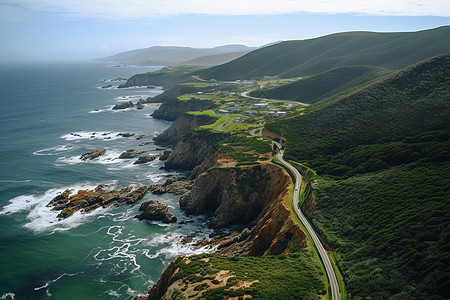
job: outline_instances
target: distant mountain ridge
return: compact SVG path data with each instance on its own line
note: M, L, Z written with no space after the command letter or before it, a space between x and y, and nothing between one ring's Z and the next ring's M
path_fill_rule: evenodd
M333 34L312 39L287 41L253 51L228 63L196 72L204 79L229 80L258 78L267 75L285 78L312 75L318 74L339 67L362 65L381 67L396 70L416 63L422 60L438 55L450 52L450 26L444 26L433 29L415 32L378 33L372 32L348 32Z
M171 46L155 46L143 49L138 49L124 52L114 55L98 59L102 61L114 61L120 63L136 65L151 65L174 66L180 65L197 66L212 66L228 62L258 48L252 47L248 47L244 45L234 44L232 45L226 45L213 48L198 48Z

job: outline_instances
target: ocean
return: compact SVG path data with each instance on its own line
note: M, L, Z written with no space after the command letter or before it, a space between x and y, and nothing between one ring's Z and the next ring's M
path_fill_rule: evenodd
M58 220L57 213L46 206L51 199L66 189L91 189L102 183L116 189L132 185L147 185L164 182L167 176L180 176L184 174L161 169L163 162L158 160L143 165L133 165L134 159L117 159L122 152L129 149L146 150L149 155L163 152L155 144L138 145L152 138L135 139L139 135L151 135L161 132L170 126L171 122L155 119L150 115L158 106L147 106L141 110L133 108L115 111L111 108L120 101L135 101L162 93L160 88L137 88L117 89L118 85L133 74L158 70L159 67L130 67L101 62L58 64L45 63L0 65L0 271L0 299L129 299L133 296L146 293L148 286L154 284L171 261L177 256L205 252L209 249L198 249L180 242L184 234L204 239L210 232L205 227L206 217L185 216L179 208L177 196L169 194L159 195L148 194L142 199L155 199L168 205L179 221L185 221L183 225L177 223L168 225L157 222L139 221L134 217L138 212L139 204L97 209L87 215L79 212L64 220ZM105 155L91 161L83 161L78 157L92 148L103 148L108 151ZM118 133L135 133L130 137L121 137Z

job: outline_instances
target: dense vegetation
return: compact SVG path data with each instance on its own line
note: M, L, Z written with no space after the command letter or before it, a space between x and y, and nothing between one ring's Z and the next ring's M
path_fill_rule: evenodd
M301 250L300 252L288 255L257 257L233 257L214 255L204 255L192 257L188 264L180 258L174 263L179 269L170 282L174 282L181 279L184 284L200 283L193 289L198 292L203 291L201 297L193 295L193 299L227 299L231 297L241 297L245 295L251 295L253 299L320 299L320 295L324 293L324 286L321 279L323 275L318 262L308 250ZM229 276L220 287L214 285L220 285L222 280L216 274L220 271L228 271ZM244 283L239 289L240 283Z
M450 25L430 30L406 33L389 33L351 32L334 34L307 40L287 41L256 50L228 63L196 72L204 79L230 80L255 78L267 75L272 76L276 75L285 78L319 74L319 73L339 67L361 65L377 66L392 69L399 69L437 55L450 52Z
M390 72L391 71L383 68L366 66L355 66L353 67L344 67L331 70L311 77L298 80L291 83L274 88L268 89L259 89L252 92L249 96L273 99L281 99L297 101L310 104L332 95L336 94L345 90L359 85Z
M310 215L314 225L334 250L338 265L343 273L348 291L352 298L395 299L447 299L450 295L450 140L450 55L443 55L408 68L370 85L350 92L323 100L305 110L302 116L273 120L267 124L267 128L282 135L287 139L286 156L314 168L319 174L315 182L316 197L315 208Z

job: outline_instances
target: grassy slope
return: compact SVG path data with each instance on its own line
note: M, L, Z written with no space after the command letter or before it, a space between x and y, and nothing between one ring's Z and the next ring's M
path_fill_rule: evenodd
M285 78L317 74L338 67L360 65L367 65L384 67L390 69L399 69L433 56L450 52L450 26L430 30L408 33L387 33L353 32L334 34L309 40L291 41L284 42L254 51L226 64L198 71L201 77L207 79L228 80L253 78L268 75L278 75Z
M391 71L383 68L367 66L353 66L334 69L308 78L303 79L278 87L271 89L254 90L250 95L254 97L260 97L272 99L283 99L297 101L304 103L314 103L321 99L343 91L348 88L354 87L367 82L375 78L386 74Z
M202 293L201 299L227 299L231 297L241 297L245 295L250 295L255 299L319 299L319 295L324 288L321 278L322 273L319 264L308 250L302 250L298 253L287 255L256 257L232 257L213 255L205 255L190 257L192 261L187 264L180 257L176 262L176 266L180 268L170 282L174 282L181 279L181 292L183 289L183 285L199 283L197 291ZM211 282L219 271L229 271L231 277L223 287L212 287ZM248 282L250 286L233 289L241 282ZM198 293L195 299L200 298Z
M286 155L292 159L303 162L316 169L321 176L316 185L317 194L315 208L310 215L314 224L334 249L339 267L343 271L349 294L353 297L372 297L376 299L402 298L407 299L445 299L449 297L450 283L450 158L449 154L450 144L450 55L437 57L399 72L382 81L373 83L368 87L353 91L350 95L342 95L321 101L306 110L304 115L283 120L279 119L269 123L267 127L282 134L288 141Z

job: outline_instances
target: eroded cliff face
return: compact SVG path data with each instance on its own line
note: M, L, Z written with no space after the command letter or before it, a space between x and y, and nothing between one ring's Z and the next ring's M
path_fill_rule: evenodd
M274 204L274 208L266 213L263 218L261 218L255 227L257 230L257 234L251 242L251 246L247 254L252 256L267 255L275 255L291 253L297 251L302 247L306 246L307 240L306 236L299 226L292 221L290 210L283 201L279 201Z
M275 165L269 164L257 164L259 165L244 166L237 168L219 168L210 170L201 174L196 180L194 186L190 192L184 195L180 200L180 206L185 209L186 214L193 214L214 213L214 217L211 222L211 226L217 228L224 227L236 224L247 224L254 221L263 211L266 205L284 195L286 192L287 185L290 179L283 169Z
M153 117L156 118L172 121L176 120L180 115L186 112L191 111L200 111L210 109L214 107L214 102L207 100L198 100L192 99L184 101L180 100L173 100L165 102L153 113Z
M198 130L196 131L192 131L181 138L169 156L165 163L165 168L169 169L186 170L192 170L197 166L199 167L192 172L191 178L195 178L199 174L214 165L216 160L218 147L217 144L220 140L224 139L227 135L226 133L213 132L208 130Z
M307 245L307 238L301 229L290 217L291 212L284 199L287 193L288 188L292 187L292 182L288 174L280 166L269 164L244 167L240 170L230 169L214 169L200 175L196 181L196 187L192 191L185 203L185 208L196 211L209 211L212 207L217 206L214 219L217 225L224 221L240 223L247 218L247 222L253 225L224 237L220 241L216 253L229 256L261 256L285 254L295 252ZM178 275L177 261L182 260L188 263L195 258L191 257L179 257L166 269L158 282L149 289L149 294L145 296L135 297L134 300L154 299L173 299L175 294L183 299L188 298L187 292L196 290L200 282L209 282L211 275L196 274L196 280L192 281ZM243 189L242 185L246 185L249 179L253 179L261 184L255 188ZM240 289L246 286L237 280L229 289ZM220 279L210 287L220 287ZM176 294L180 289L185 292ZM228 274L224 272L218 274L215 279L221 274ZM238 258L235 263L240 264ZM179 286L181 281L184 286ZM265 176L270 174L270 178Z
M216 118L204 115L199 116L190 114L183 114L177 118L171 126L163 132L154 138L155 143L165 145L172 147L176 145L183 135L189 133L193 129L203 125L214 123L216 120Z

